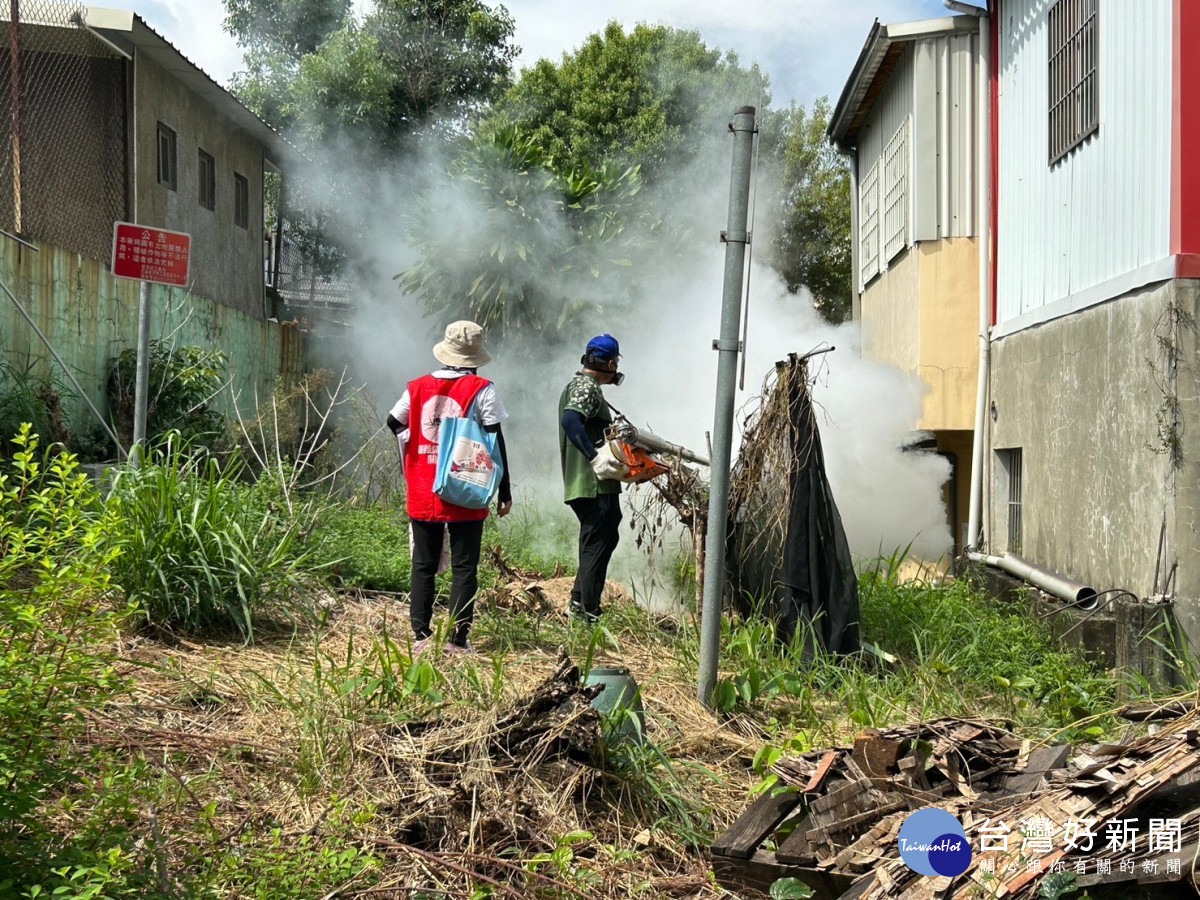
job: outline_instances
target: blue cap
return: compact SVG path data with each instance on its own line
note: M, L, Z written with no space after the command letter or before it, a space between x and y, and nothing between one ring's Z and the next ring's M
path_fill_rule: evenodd
M608 333L592 338L588 343L585 352L596 357L608 359L615 359L620 355L619 342Z

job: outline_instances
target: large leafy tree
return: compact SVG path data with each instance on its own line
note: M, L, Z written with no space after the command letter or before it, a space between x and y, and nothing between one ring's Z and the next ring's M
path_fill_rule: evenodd
M553 168L543 148L508 125L466 141L446 172L444 181L434 184L419 201L409 237L420 250L418 263L396 276L405 292L416 294L438 327L454 319L471 318L508 340L543 344L578 338L575 329L584 310L616 312L631 294L635 280L627 276L635 255L647 247L645 235L653 229L637 196L642 184L637 167L587 166L566 172ZM460 204L473 211L470 217L446 216L445 209Z
M851 241L851 196L848 164L825 137L831 111L827 97L814 102L810 110L796 104L775 114L763 128L774 133L773 150L781 164L781 186L770 211L776 227L768 252L770 262L785 279L790 291L797 291L802 285L812 292L817 309L827 320L836 323L850 319L853 293Z
M350 15L348 0L226 0L226 28L245 49L246 71L235 78L234 89L253 109L305 146L340 139L343 147L366 147L387 152L402 148L406 136L433 128L459 129L468 115L499 95L508 85L516 49L512 42L514 22L503 5L493 8L480 0L376 0L361 22Z
M521 80L506 92L497 105L496 118L516 126L542 148L558 169L565 171L610 163L623 167L639 165L648 185L658 181L670 168L683 165L706 148L726 138L725 129L734 108L744 105L766 106L770 101L768 80L755 64L744 68L735 54L708 47L697 32L662 26L639 25L627 33L618 22L611 22L602 33L592 34L578 50L556 62L544 59L522 73Z

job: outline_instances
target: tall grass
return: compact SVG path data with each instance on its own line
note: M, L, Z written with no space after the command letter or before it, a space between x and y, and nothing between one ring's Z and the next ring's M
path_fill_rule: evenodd
M1062 646L1047 626L1029 617L1024 608L1007 607L964 580L944 584L896 579L896 566L880 566L861 575L859 583L863 639L894 656L894 663L867 651L855 658L812 652L815 639L802 628L791 645L781 645L771 622L760 616L722 622L721 676L713 696L714 706L726 713L749 716L768 729L785 734L803 733L812 745L843 740L846 727L880 726L950 715L1004 717L1030 728L1061 732L1064 737L1091 737L1110 724L1118 680L1111 674L1097 671L1082 651ZM699 634L694 626L685 631L675 651L680 664L693 672L698 664Z
M108 505L118 524L120 554L114 563L114 579L151 623L188 634L232 630L252 642L256 618L267 614L294 623L313 619L311 564L299 538L307 523L304 516L286 515L255 489L239 482L240 465L235 459L222 464L210 456L191 457L179 441L169 441L164 450L152 452L140 470L126 470L118 475Z

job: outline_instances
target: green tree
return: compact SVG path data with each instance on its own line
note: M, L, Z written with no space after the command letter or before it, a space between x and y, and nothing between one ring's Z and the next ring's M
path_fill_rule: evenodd
M613 310L631 295L634 280L623 275L632 269L633 254L648 248L644 235L654 230L643 205L635 199L642 185L637 167L585 167L567 172L555 171L541 146L509 125L467 140L440 182L419 198L409 237L419 249L419 262L396 276L404 292L416 294L437 327L459 318L472 318L500 338L541 343L575 338L574 329L584 308ZM469 217L447 216L445 210L460 203L473 212Z
M580 49L556 62L544 59L522 73L520 81L508 90L497 105L496 119L514 125L545 151L559 172L611 164L621 167L639 165L647 184L658 181L667 169L682 165L704 149L726 137L726 125L734 109L745 104L766 107L770 101L768 80L755 64L745 69L735 55L707 47L698 32L640 24L627 34L618 22L610 22L602 33L591 34Z
M350 13L350 0L224 0L226 12L225 29L242 46L245 71L235 74L232 82L234 90L241 100L266 120L278 126L291 124L290 86L298 75L301 59L318 51L330 34L342 27Z
M792 292L804 286L812 292L816 308L829 322L838 323L850 319L853 293L851 241L851 196L848 164L827 139L826 132L831 110L827 97L816 99L810 110L796 104L775 114L763 128L774 133L775 152L782 165L782 184L770 217L778 223L768 251L770 263L780 272Z
M257 112L306 147L340 137L343 146L396 152L410 134L429 128L460 129L467 116L500 94L507 87L515 54L513 20L503 5L493 9L481 0L373 0L371 11L360 22L350 15L347 0L226 0L226 28L245 50L246 71L234 77L235 92Z

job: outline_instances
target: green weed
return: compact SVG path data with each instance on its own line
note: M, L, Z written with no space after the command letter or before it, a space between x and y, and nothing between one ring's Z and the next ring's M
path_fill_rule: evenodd
M151 451L141 469L119 472L107 505L117 525L112 533L120 552L114 562L114 578L151 623L191 635L207 630L232 630L252 642L256 618L265 615L282 618L294 624L315 619L309 591L312 570L319 567L299 544L303 518L253 502L252 490L238 481L240 467L235 459L223 466L213 457L190 457L180 442L169 442L162 451Z

